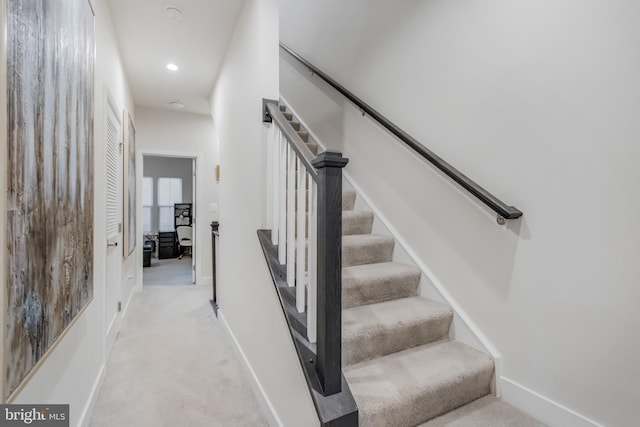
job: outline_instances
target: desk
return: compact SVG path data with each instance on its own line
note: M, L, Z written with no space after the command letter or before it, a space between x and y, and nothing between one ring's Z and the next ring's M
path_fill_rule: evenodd
M158 235L159 248L158 251L158 258L161 259L175 258L177 255L177 242L175 232L159 232Z

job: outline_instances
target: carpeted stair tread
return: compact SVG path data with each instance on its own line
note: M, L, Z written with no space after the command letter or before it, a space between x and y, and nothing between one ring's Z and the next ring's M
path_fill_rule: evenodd
M368 264L391 261L395 242L393 238L388 236L367 234L362 234L358 235L348 235L342 237L342 266L347 267L357 265Z
M359 424L368 427L389 427L415 426L489 394L494 367L493 361L483 353L455 341L439 341L350 366L343 370L359 409Z
M343 340L342 353L344 366L350 365L447 338L453 316L453 312L450 307L427 298L417 296L345 309L342 313L342 328Z
M342 271L343 301L342 299L343 308L348 308L368 304L376 303L394 299L416 296L421 275L421 271L415 267L403 264L391 262L379 263L344 267Z
M351 190L344 190L342 196L342 207L343 211L348 210L353 210L354 208L356 195L355 191Z
M361 211L349 210L343 212L342 219L342 235L367 234L371 233L374 216L372 212L368 211Z
M444 415L422 424L416 427L484 427L488 426L495 427L545 427L547 426L505 402L491 395L476 400L470 403Z

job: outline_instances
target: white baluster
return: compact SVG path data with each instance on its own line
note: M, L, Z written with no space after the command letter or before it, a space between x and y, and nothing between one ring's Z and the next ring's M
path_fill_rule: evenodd
M270 152L271 156L271 169L270 174L271 180L270 184L271 184L271 238L273 246L278 244L279 222L280 222L279 215L279 179L280 175L279 168L279 161L280 157L279 148L279 143L281 136L281 132L274 122L273 127L274 131L271 140L272 144Z
M295 157L298 170L297 177L297 262L296 285L296 307L299 313L305 312L306 303L306 282L305 278L306 260L306 249L305 245L306 229L306 183L307 173L299 158Z
M287 282L290 287L295 285L295 199L295 181L296 177L295 172L296 157L294 151L287 145L288 162L287 181L287 239L287 254L286 258L287 270Z
M309 177L308 204L308 213L309 217L308 224L308 284L307 298L308 302L307 315L307 336L310 343L315 343L317 339L317 185L315 181Z
M279 222L278 245L278 260L281 265L286 263L286 202L287 156L288 144L283 134L280 132L279 143L279 148L280 152L279 161Z

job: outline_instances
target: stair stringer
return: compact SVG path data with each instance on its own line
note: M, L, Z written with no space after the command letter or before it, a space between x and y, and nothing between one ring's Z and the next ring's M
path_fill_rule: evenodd
M422 272L419 287L419 295L450 305L454 313L451 329L449 333L449 337L488 355L494 360L495 368L492 383L492 393L498 397L502 396L502 355L480 328L464 310L433 272L420 258L403 237L362 189L354 180L346 167L343 171L343 190L353 190L357 193L355 210L368 210L374 213L374 219L372 233L394 237L396 243L393 255L393 261L415 266ZM286 99L281 96L279 101L286 105L288 109L309 135L309 142L317 143L320 149L326 149L326 145L319 139L301 117L293 111Z

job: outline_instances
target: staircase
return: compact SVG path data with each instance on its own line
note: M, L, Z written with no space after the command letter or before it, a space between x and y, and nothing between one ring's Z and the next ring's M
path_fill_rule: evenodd
M543 425L491 395L495 363L486 354L449 338L453 315L452 309L446 305L421 296L418 291L421 273L418 268L393 261L394 237L372 234L374 216L372 212L355 210L356 192L344 190L342 198L343 213L342 218L342 355L343 371L358 407L360 426L400 427L405 426L541 426ZM280 109L313 153L317 154L318 146L282 104Z

